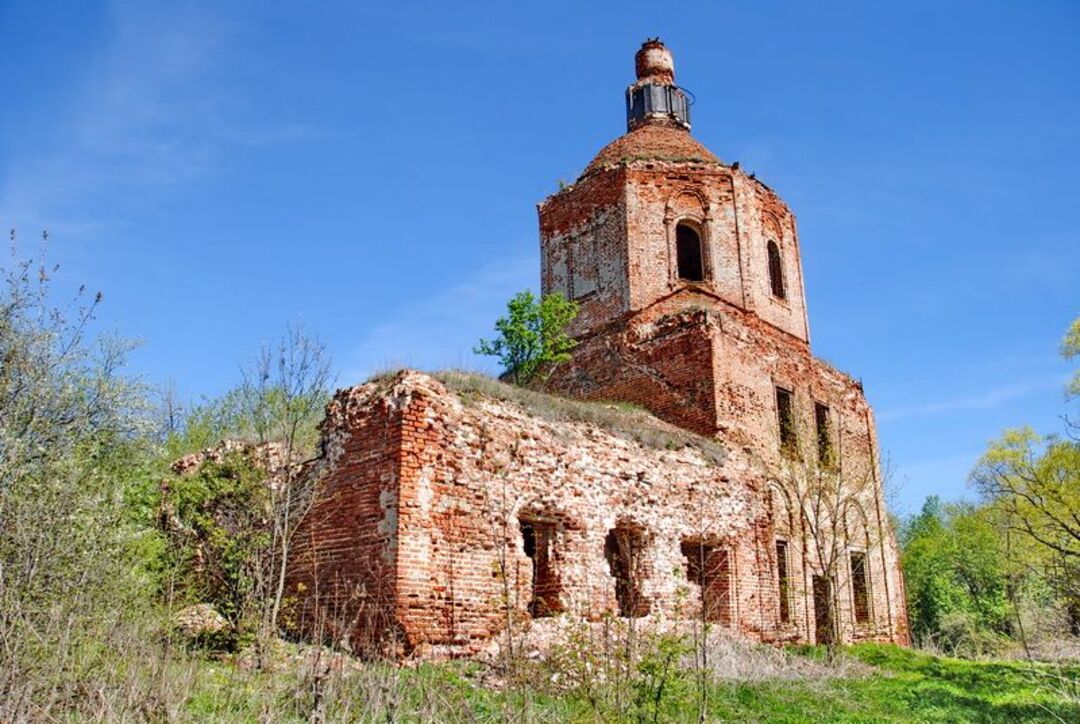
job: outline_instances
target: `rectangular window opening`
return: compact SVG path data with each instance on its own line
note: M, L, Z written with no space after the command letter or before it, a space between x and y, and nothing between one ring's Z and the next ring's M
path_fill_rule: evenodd
M865 552L850 552L850 561L855 623L866 623L869 619L869 598L868 581Z
M628 527L620 526L609 531L605 539L604 554L609 566L610 573L615 578L616 598L620 617L636 618L648 615L651 609L650 601L643 595L641 588L645 576L644 565L644 533L640 530Z
M532 573L531 596L528 608L530 615L536 618L550 616L563 610L561 603L561 584L555 564L554 546L555 542L556 526L554 522L525 520L520 523L524 551L532 564Z
M789 581L788 576L787 541L781 540L776 540L777 569L779 596L779 617L781 623L790 623Z
M815 416L817 440L818 462L824 468L831 469L835 463L829 427L830 419L830 409L827 405L815 402Z
M775 388L781 452L789 457L797 457L797 444L792 392L780 387Z
M732 622L732 581L729 550L727 548L698 541L684 541L681 545L682 554L686 559L686 573L688 581L699 587L705 621L716 622L729 627Z

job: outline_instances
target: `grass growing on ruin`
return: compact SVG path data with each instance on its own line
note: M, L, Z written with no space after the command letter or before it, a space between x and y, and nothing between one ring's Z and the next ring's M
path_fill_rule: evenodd
M393 721L486 722L509 721L582 722L645 721L698 722L701 700L696 672L687 668L673 669L663 687L641 686L642 677L624 683L598 680L570 686L543 663L535 663L517 683L490 677L490 668L475 662L460 661L404 668L369 664L332 673L318 683L298 671L261 674L218 663L206 663L192 676L192 693L179 713L178 719L241 721L263 719L269 714L274 721ZM1080 721L1080 701L1077 683L1080 667L1058 667L1017 662L979 662L937 657L888 645L863 644L845 650L846 664L809 668L793 663L799 675L790 677L780 670L770 677L730 680L714 675L707 684L706 721L849 722L951 722ZM802 646L801 656L821 658L822 650Z
M726 455L723 445L716 441L687 431L659 420L643 408L623 402L586 402L515 386L481 374L458 371L444 371L433 375L467 403L481 397L513 403L533 415L552 422L577 422L591 424L615 435L653 449L668 450L690 447L697 449L708 460L717 465L722 464Z

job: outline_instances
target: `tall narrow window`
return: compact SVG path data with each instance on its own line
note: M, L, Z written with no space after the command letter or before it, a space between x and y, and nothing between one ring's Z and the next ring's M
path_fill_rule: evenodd
M690 281L703 281L703 269L701 240L696 230L685 224L678 224L676 229L677 265L678 277Z
M789 586L788 575L787 546L787 542L783 540L777 540L776 545L777 567L779 602L779 617L781 623L788 623L790 619Z
M789 586L788 573L787 548L787 542L783 540L776 540L777 567L779 594L779 614L781 623L788 623L790 619Z
M775 241L769 240L767 245L768 265L769 276L771 291L773 296L780 299L786 299L786 293L783 275L783 270L781 256L779 248Z
M647 615L651 609L651 602L640 592L644 576L643 563L644 535L642 530L620 525L614 529L610 530L605 539L604 552L611 574L615 579L616 597L620 617L639 617Z
M796 434L792 392L777 386L776 390L776 403L777 409L781 451L787 456L794 457L797 452Z
M834 462L832 444L829 427L830 419L830 408L826 405L815 402L815 416L818 456L818 461L820 466L827 469L832 468Z
M869 603L867 570L865 553L852 551L849 556L851 573L855 623L866 623L869 619Z
M548 521L522 520L520 524L525 555L532 560L532 593L528 608L531 616L536 617L549 616L563 609L560 601L561 585L555 565L554 544L557 525Z

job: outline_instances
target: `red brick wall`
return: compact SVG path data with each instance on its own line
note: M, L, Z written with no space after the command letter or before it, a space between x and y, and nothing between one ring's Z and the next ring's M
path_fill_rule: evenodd
M629 305L628 289L624 281L627 276L627 252L625 214L625 177L620 169L595 175L568 188L539 206L542 252L541 285L543 294L556 292L579 303L581 312L571 327L571 333L578 334L625 312Z
M582 340L571 361L557 368L548 382L548 388L580 399L629 402L638 404L671 423L704 435L712 435L716 432L715 385L712 362L714 342L703 311L632 324L623 322Z
M631 401L642 405L669 422L720 439L752 460L761 478L786 488L797 502L800 488L798 467L787 463L781 454L775 389L778 385L792 392L799 458L813 468L818 454L815 402L829 407L828 436L839 465L837 474L852 491L844 494L844 503L859 507L871 532L856 547L867 548L874 615L869 623L855 628L849 600L842 595L850 588L845 565L836 566L841 575L838 613L851 638L906 641L906 617L896 544L885 511L872 415L859 383L812 356L806 343L745 312L699 293L692 297L679 293L582 341L571 362L556 370L550 381L552 389L584 399ZM792 627L797 618L812 631L812 607L808 602L813 564L791 567ZM760 532L753 563L734 561L743 570L774 571L775 547L767 532ZM791 555L805 556L807 531L796 525L789 533ZM762 598L765 608L778 608L778 589ZM794 627L788 633L797 638Z
M812 639L813 614L808 598L810 566L798 539L798 515L781 516L760 462L736 447L721 464L692 447L640 443L592 424L549 420L530 413L516 404L473 394L460 398L430 377L407 371L383 386L367 385L338 395L355 413L333 416L327 435L343 443L324 463L324 495L305 530L314 545L301 551L296 560L314 556L323 563L314 575L293 571L289 590L304 581L306 598L315 590L355 590L359 584L392 592L392 615L383 617L389 631L399 633L406 652L419 656L459 655L479 651L504 629L508 614L518 628L529 624L533 558L527 556L520 521L542 521L553 532L548 562L560 590L556 606L570 615L594 619L618 611L616 584L604 545L613 528L637 530L641 543L637 589L652 614L673 617L697 616L701 592L686 576L685 544L697 541L726 552L731 591L723 621L735 630L764 641ZM899 609L882 598L884 569L871 558L872 623L858 630L841 613L846 638L900 639ZM775 537L790 538L791 623L780 624ZM390 553L395 567L376 574L362 562ZM353 641L366 641L372 633L361 626L349 634ZM895 566L895 550L888 549L883 566ZM387 522L394 522L395 534L382 535ZM318 607L305 599L304 612Z
M347 643L358 652L392 645L400 629L395 621L397 553L397 517L404 431L400 406L375 383L339 392L328 407L323 427L323 456L311 472L317 489L312 505L297 531L289 567L284 624L311 638Z
M609 169L588 174L572 186L545 200L539 207L542 266L542 292L559 292L582 303L582 314L570 331L578 337L594 332L630 311L643 310L683 288L697 288L734 306L751 311L775 327L804 340L810 339L800 255L794 215L773 191L741 171L717 163L628 159ZM691 224L702 236L705 279L701 283L678 280L675 259L675 230L680 221ZM771 294L766 247L770 239L780 246L786 297L780 300ZM585 279L586 294L575 288L572 279Z

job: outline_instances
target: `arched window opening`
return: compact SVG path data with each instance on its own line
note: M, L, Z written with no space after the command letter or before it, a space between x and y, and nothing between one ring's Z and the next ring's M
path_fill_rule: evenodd
M790 548L789 541L795 528L792 518L790 500L785 492L775 482L769 485L769 506L773 524L776 561L775 569L778 592L778 603L779 623L788 625L792 620L792 605L793 597L792 588L793 580L790 574L793 562L788 558L795 552Z
M688 225L679 223L676 228L677 266L679 278L690 281L703 281L702 247L700 237L697 231Z
M768 267L771 291L773 296L782 299L786 299L786 293L783 276L783 271L781 257L779 247L775 241L769 240L767 245L768 263Z

